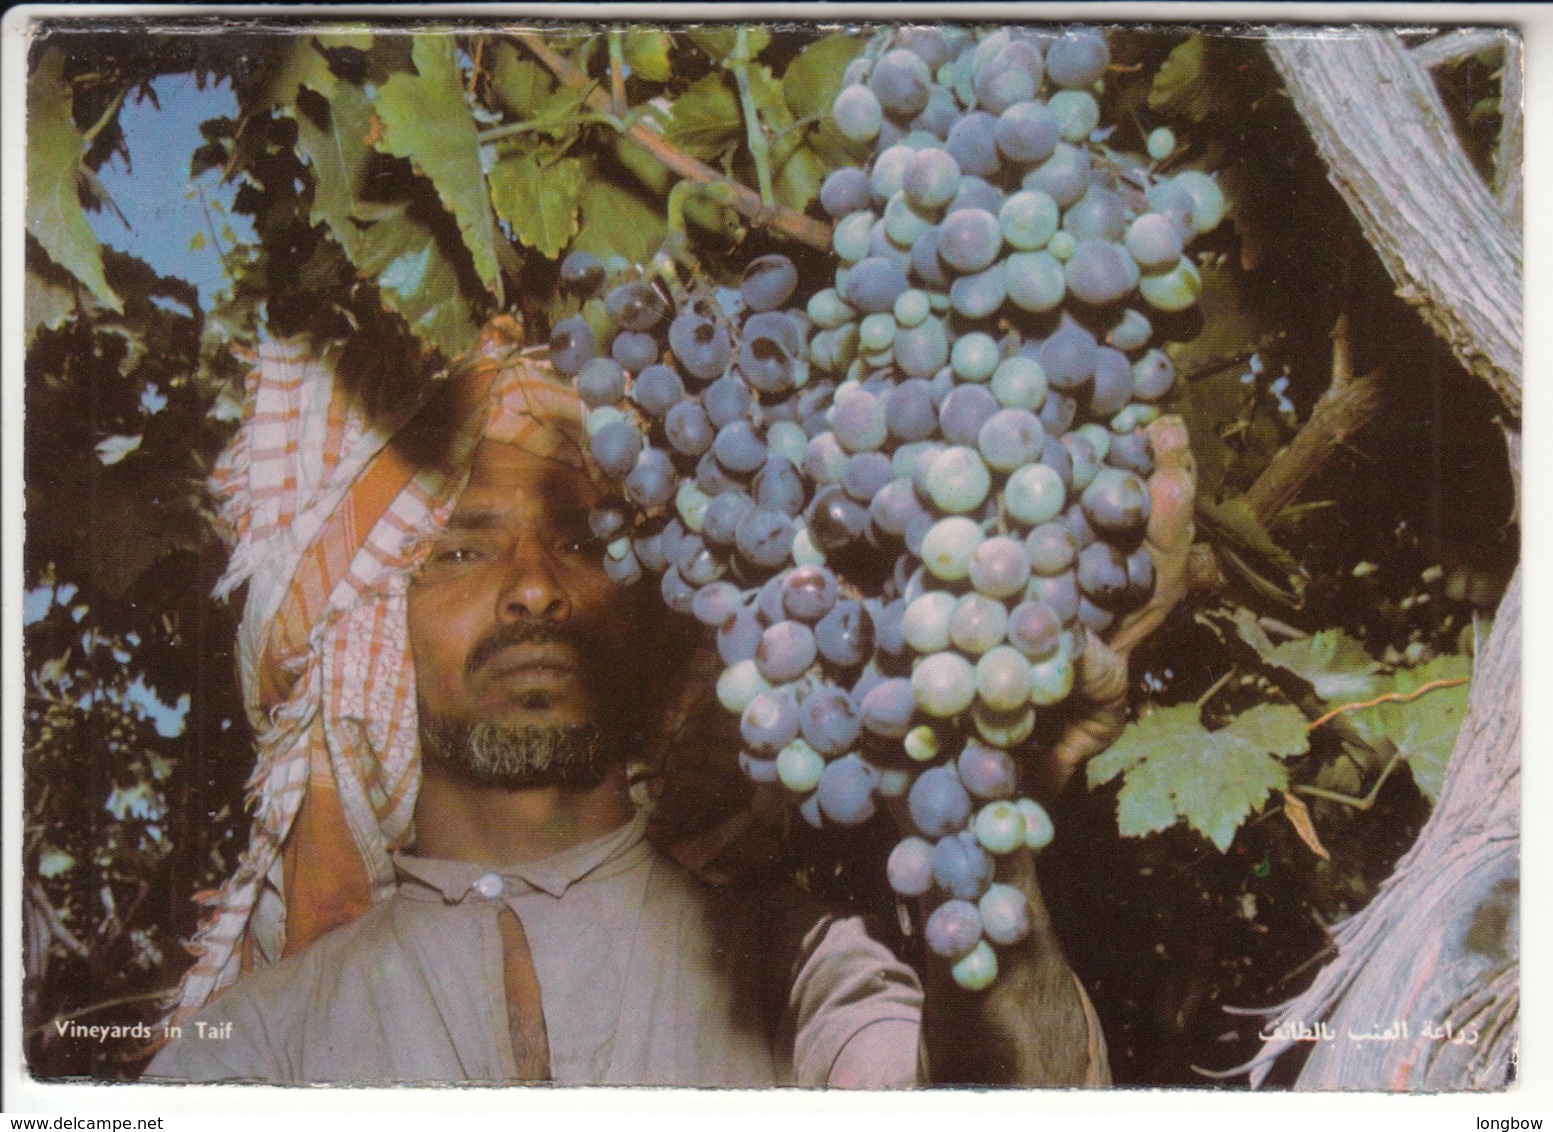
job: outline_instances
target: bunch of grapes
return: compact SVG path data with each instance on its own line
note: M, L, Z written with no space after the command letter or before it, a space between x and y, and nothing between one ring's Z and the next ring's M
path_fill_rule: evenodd
M1110 151L1095 94L1110 58L1098 31L905 29L882 32L850 67L833 112L841 133L874 149L866 166L836 169L822 185L821 205L834 219L835 283L795 303L800 274L786 255L765 255L750 263L737 290L675 294L641 271L614 272L584 252L563 262L563 282L602 301L610 330L604 344L580 315L556 325L551 357L586 402L592 459L620 490L592 514L610 577L624 584L655 574L665 603L712 628L725 667L716 694L741 721L740 765L753 781L785 786L814 827L865 823L881 800L896 800L913 828L888 857L888 882L902 897L941 896L925 927L926 940L967 990L984 988L997 976L997 952L1030 932L1025 896L994 878L997 855L1047 845L1054 831L1039 803L1019 795L1019 757L1041 712L1062 710L1087 639L1152 596L1154 565L1144 544L1153 460L1146 431L1175 380L1146 311L1179 312L1194 303L1200 282L1185 247L1221 220L1225 200L1209 176L1155 172L1175 144L1166 129L1149 136L1150 161Z

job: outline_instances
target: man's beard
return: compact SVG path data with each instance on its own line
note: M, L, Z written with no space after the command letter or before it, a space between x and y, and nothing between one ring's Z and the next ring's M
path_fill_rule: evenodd
M485 722L477 723L424 720L421 729L421 749L425 757L460 780L471 784L511 790L550 786L583 789L600 785L616 756L615 745L604 728L592 723L542 727Z

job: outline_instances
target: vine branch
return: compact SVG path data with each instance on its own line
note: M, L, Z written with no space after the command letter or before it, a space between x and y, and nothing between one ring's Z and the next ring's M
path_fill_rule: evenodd
M733 208L753 224L767 227L822 252L830 248L831 230L829 225L791 209L779 206L767 207L757 192L728 179L719 171L686 154L639 121L626 128L623 135L681 177L704 185L725 184L730 187ZM578 90L596 86L590 76L547 46L539 36L531 32L516 32L513 38L532 54L565 86ZM595 112L608 114L609 94L594 88L584 101Z

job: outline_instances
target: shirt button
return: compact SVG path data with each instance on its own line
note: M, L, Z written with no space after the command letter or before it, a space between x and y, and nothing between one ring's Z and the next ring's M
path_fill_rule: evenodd
M494 899L502 895L504 890L504 881L499 875L492 873L487 873L478 878L474 886L475 890L482 896L490 899Z

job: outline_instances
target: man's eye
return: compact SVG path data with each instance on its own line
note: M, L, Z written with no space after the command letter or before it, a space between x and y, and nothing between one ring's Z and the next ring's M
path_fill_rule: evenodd
M467 546L453 545L434 549L429 558L429 562L441 565L455 566L467 564L476 560L478 556L478 548Z

